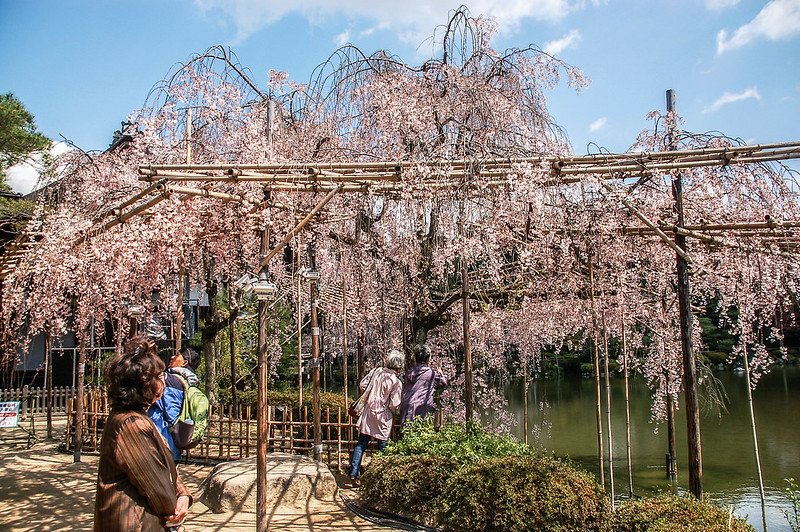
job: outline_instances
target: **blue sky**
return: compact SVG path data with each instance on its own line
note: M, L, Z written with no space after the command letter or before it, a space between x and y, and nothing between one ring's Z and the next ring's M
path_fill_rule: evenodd
M176 64L219 43L230 47L258 84L266 84L268 69L287 71L295 81L307 82L314 67L325 60L339 45L350 42L368 53L387 48L409 64L419 64L432 54L430 43L423 43L459 4L420 0L151 0L126 1L0 0L0 93L13 92L35 116L40 131L57 141L62 135L87 151L107 148L113 132L131 111L142 106L150 90ZM800 139L800 0L749 1L745 0L480 0L466 3L473 15L484 14L496 17L500 30L493 43L496 50L535 44L583 70L593 83L578 94L566 87L548 93L550 111L567 132L577 153L627 150L641 130L650 126L646 113L663 109L666 88L676 89L678 111L684 118L684 129L696 132L718 131L757 144ZM30 187L23 178L16 188Z

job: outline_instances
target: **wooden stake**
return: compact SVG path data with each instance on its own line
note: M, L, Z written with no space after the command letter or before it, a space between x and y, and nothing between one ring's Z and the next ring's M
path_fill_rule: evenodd
M608 456L611 506L613 512L615 509L615 488L613 464L613 446L612 427L611 404L610 374L609 367L608 334L605 319L605 309L602 310L601 317L603 336L604 366L606 395L606 406L608 439Z

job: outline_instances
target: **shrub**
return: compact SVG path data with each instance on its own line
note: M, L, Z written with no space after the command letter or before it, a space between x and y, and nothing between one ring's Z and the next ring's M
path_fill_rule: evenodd
M436 430L431 419L413 421L404 427L402 439L395 443L390 444L386 451L386 455L417 455L446 458L459 466L494 457L523 456L533 456L531 448L510 436L496 435L485 430L476 423L449 423Z
M692 497L679 497L672 494L622 503L617 509L614 515L614 530L621 532L638 532L642 531L655 532L690 531L722 531L743 532L754 531L754 528L741 519L732 517L728 511L712 503L698 500Z
M363 504L383 511L401 515L422 523L433 524L438 500L448 479L455 472L455 465L451 460L441 457L411 456L394 456L378 455L371 461L362 478L363 486L359 495Z
M267 401L269 405L277 406L275 405L298 407L298 395L296 390L290 391L268 390ZM335 412L336 408L341 408L343 412L343 418L346 417L346 405L344 395L338 393L326 392L321 392L320 396L321 410L328 408ZM244 406L248 405L253 408L257 407L258 396L256 388L237 392L237 400L240 405ZM232 398L230 389L220 389L218 392L218 399L221 404L231 404ZM312 390L304 390L303 397L303 406L312 407Z
M579 471L566 463L552 458L535 458L528 456L489 459L462 468L450 477L439 500L437 522L444 530L461 531L527 531L605 530L608 522L608 502L600 488L589 474Z

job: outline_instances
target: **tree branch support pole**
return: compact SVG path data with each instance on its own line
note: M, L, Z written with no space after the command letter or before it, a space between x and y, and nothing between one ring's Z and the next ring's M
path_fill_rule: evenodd
M600 374L598 336L598 328L594 292L593 257L590 251L588 268L589 270L589 292L592 315L593 341L593 368L595 380L596 412L597 437L599 468L600 483L605 490L605 475L604 452L602 421L602 400Z
M312 346L312 359L313 399L312 403L313 423L313 431L314 435L313 444L313 459L320 462L322 458L321 404L320 401L320 369L319 344L320 328L318 324L317 305L317 298L318 294L316 280L311 279L310 285L311 324ZM314 258L312 254L311 259L313 269Z
M258 389L257 430L257 517L256 528L258 532L268 532L269 515L267 509L267 454L269 433L268 428L268 407L267 398L269 370L267 352L267 301L259 299L258 308L258 377L257 381ZM268 238L266 230L261 230L260 235L260 256L264 256L267 252Z
M686 237L676 232L675 243L684 253L677 252L677 277L680 323L681 342L683 358L683 382L687 424L689 491L699 500L703 499L702 478L702 460L699 407L697 393L696 363L692 343L692 320L688 266L686 258ZM674 172L672 181L678 227L685 226L682 198L682 178L680 172ZM675 113L675 93L670 88L666 95L668 113ZM675 149L671 132L667 142L670 150Z
M81 336L78 349L78 358L76 372L76 399L75 416L74 420L75 424L75 434L73 442L74 446L73 459L74 463L81 462L81 457L83 437L84 413L84 402L85 398L84 387L85 360L86 358L86 339L89 332L87 329Z

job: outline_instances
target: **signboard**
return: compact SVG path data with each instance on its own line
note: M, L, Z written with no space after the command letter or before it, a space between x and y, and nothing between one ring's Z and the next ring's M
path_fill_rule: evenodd
M12 428L18 426L20 405L20 401L13 401L11 402L0 402L0 428Z

